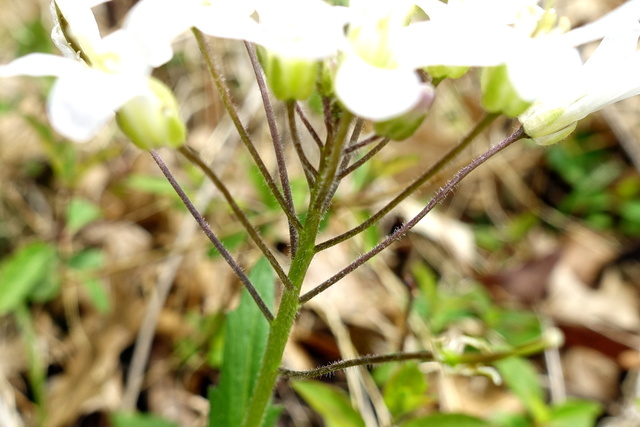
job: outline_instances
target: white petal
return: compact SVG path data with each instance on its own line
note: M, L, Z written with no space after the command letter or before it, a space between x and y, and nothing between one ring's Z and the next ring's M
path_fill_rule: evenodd
M199 1L153 0L142 0L132 7L124 21L124 28L139 37L146 51L150 65L156 67L169 61L173 54L171 44L176 37L197 23L199 12L202 8Z
M640 18L640 0L630 0L623 4L619 7L595 21L573 30L564 35L565 42L574 46L578 46L584 44L600 39L607 35L620 31L621 28L628 28L631 26L637 25Z
M484 27L482 28L475 24L468 26L454 27L445 22L426 21L409 25L399 34L395 50L398 54L399 62L403 64L411 64L415 67L434 66L440 65L451 66L490 66L504 63L514 48L514 31L506 26ZM462 32L469 35L464 37Z
M92 2L88 2L83 0L55 0L55 3L69 25L65 29L70 31L70 36L76 39L82 49L85 53L89 53L93 47L99 43L101 38L99 29L95 18L91 10ZM54 15L55 24L59 25L55 13Z
M60 56L38 53L33 53L16 59L8 64L0 66L0 77L27 76L39 77L44 76L61 76L65 74L75 72L84 68L82 64L74 60Z
M409 69L385 69L374 67L356 57L347 57L340 66L337 72L335 80L335 89L337 95L347 109L364 118L379 121L390 119L398 116L408 111L420 101L421 93L421 83L416 73Z
M149 52L145 50L145 46L141 42L131 31L123 30L118 30L103 39L96 53L101 66L113 73L126 74L132 76L145 77L150 75L151 71Z
M325 58L334 54L340 45L344 44L344 27L348 19L348 8L332 6L321 0L269 0L258 5L257 10L259 17L259 27L262 33L256 42L262 45L279 55L289 58L296 58L312 60Z
M113 116L113 112L134 96L144 93L146 87L143 81L132 80L94 70L87 69L77 73L66 74L57 81L49 94L48 113L51 124L62 135L76 142L83 142L94 136Z
M564 98L578 96L583 89L579 77L583 64L577 49L565 46L553 39L540 38L523 40L518 51L513 52L507 63L507 68L510 81L522 99L527 101L546 100L560 96Z
M584 64L584 71L589 78L606 78L609 73L614 70L621 73L629 71L628 66L632 61L637 50L638 38L640 35L640 25L636 25L634 28L624 32L617 32L611 36L605 37L594 52Z
M217 37L232 39L245 40L253 42L257 42L263 38L263 33L258 23L248 15L224 15L220 11L209 8L203 8L201 14L196 21L195 26L206 34Z

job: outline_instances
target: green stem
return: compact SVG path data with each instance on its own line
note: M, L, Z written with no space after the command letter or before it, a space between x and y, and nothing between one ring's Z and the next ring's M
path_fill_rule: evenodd
M195 37L208 69L225 107L236 129L241 140L250 154L264 179L269 189L286 215L290 223L297 229L301 228L300 221L296 216L292 205L287 203L283 195L280 191L259 154L240 119L232 99L230 91L225 82L221 71L212 51L203 34L200 30L193 28L192 31Z
M321 251L345 241L364 231L366 229L375 224L383 217L413 193L449 163L463 150L490 124L500 115L494 114L488 114L479 122L475 126L471 132L457 145L453 148L441 159L431 167L391 201L368 219L354 228L342 234L318 244L315 249L317 252Z
M246 231L268 261L285 287L292 287L288 277L267 245L260 235L256 227L252 224L247 216L239 206L222 180L215 173L200 157L193 149L185 145L177 150L188 159L192 163L199 167L221 193Z
M300 307L298 300L301 288L308 269L315 254L314 247L323 214L321 210L324 200L329 193L331 187L336 178L337 173L352 117L350 113L344 113L334 140L329 140L324 149L324 156L310 200L310 207L304 226L300 232L298 250L293 258L289 273L289 278L293 288L284 288L276 317L272 321L265 351L255 386L243 424L244 427L260 427L278 377L284 349L296 316Z

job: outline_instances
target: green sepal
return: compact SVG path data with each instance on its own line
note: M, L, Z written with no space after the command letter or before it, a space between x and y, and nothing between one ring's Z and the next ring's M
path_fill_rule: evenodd
M148 81L150 91L149 94L138 96L128 101L116 114L117 123L125 135L138 147L145 150L150 150L165 147L178 148L184 144L186 137L186 128L180 116L178 103L170 89L157 79L151 77Z

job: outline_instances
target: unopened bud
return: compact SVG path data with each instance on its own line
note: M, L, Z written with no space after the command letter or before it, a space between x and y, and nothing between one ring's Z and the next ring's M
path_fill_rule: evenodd
M539 145L552 145L568 137L577 128L577 121L572 122L565 117L566 108L560 107L545 110L544 105L535 105L519 118L523 125L526 135Z
M267 82L272 92L278 99L286 101L297 100L304 100L310 97L315 89L320 65L318 61L304 58L287 58L276 54L261 46L258 50L260 61L263 67Z
M481 77L482 103L485 110L491 113L500 113L512 118L517 116L524 112L531 104L520 97L509 79L506 64L494 67L487 67L483 69Z
M117 123L121 129L131 140L135 145L142 149L149 150L164 147L178 148L184 144L186 137L186 128L180 117L178 104L173 94L168 87L155 78L148 78L149 92L143 95L136 96L126 103L116 114Z

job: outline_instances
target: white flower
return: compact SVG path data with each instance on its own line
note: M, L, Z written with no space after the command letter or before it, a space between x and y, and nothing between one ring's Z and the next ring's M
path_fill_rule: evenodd
M258 31L257 23L251 16L255 11L257 0L141 0L130 10L124 22L124 28L137 34L149 55L149 63L155 67L163 64L170 60L173 54L171 46L175 38L193 26L207 34L224 38L253 40L257 37Z
M58 0L51 3L56 25L51 36L66 57L36 53L19 58L6 65L0 66L0 77L9 77L21 75L32 76L53 76L58 77L49 94L47 109L49 118L54 129L67 138L79 142L88 140L113 117L114 112L132 98L150 93L147 81L151 71L141 47L131 32L119 30L102 39L90 7L102 1L87 2L80 0ZM60 22L55 5L65 20Z
M524 10L535 6L537 0L451 0L446 4L436 0L417 0L416 4L429 16L429 20L415 23L409 26L398 41L396 48L403 61L412 62L414 67L437 66L490 66L504 63L517 45L514 39L516 31L512 26Z
M254 38L244 38L265 47L275 54L284 58L289 58L313 60L323 59L336 54L338 49L344 44L344 26L348 20L348 8L330 5L321 0L266 0L258 3L257 12L259 18L258 31Z
M344 27L347 21L347 8L330 5L321 0L268 0L260 3L257 9L258 19L258 32L252 41L260 46L258 51L265 75L270 88L276 97L285 101L306 99L316 90L320 66L320 60L335 56L341 46L345 44Z
M351 19L347 35L349 43L343 48L342 57L334 81L336 94L345 107L359 116L375 121L382 121L397 117L409 111L422 100L424 92L424 86L411 63L403 63L397 55L398 40L406 29L406 25L412 11L413 2L407 1L390 2L382 0L352 0L350 4Z
M135 5L128 14L124 24L125 28L133 31L140 30L140 37L153 48L152 65L157 66L169 60L172 54L170 45L177 36L192 27L197 28L206 34L222 38L239 39L257 43L288 57L321 59L334 54L342 40L342 28L346 22L346 9L341 7L333 7L320 0L143 0ZM257 20L252 17L255 12L258 16Z
M446 4L438 0L423 0L392 2L381 0L369 1L351 1L353 19L349 28L348 37L351 43L345 50L343 59L335 79L336 94L347 108L358 115L376 121L385 120L402 115L413 108L420 100L424 85L415 73L416 69L431 66L450 66L455 67L496 65L505 63L517 46L513 24L524 10L535 6L536 0L451 0ZM420 7L428 16L430 20L408 23L414 4Z
M640 53L637 48L638 38L640 34L640 24L634 18L629 18L626 24L615 33L604 38L594 53L573 75L566 76L560 81L562 89L539 100L520 117L526 133L539 144L545 145L557 142L565 137L575 129L578 121L590 114L618 101L640 94Z

